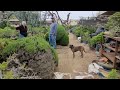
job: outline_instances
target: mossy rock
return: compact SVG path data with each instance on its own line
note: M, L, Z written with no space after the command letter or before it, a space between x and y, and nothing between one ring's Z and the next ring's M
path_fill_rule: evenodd
M18 55L16 56L19 61L22 65L26 64L28 68L34 69L33 70L33 72L38 74L37 75L44 79L49 79L53 78L53 74L55 69L58 64L58 56L55 50L56 49L53 49L45 39L39 36L30 36L32 37L28 37L16 40L11 43L10 43L3 49L1 53L2 57L6 60L8 56L9 56L9 57L15 53ZM25 71L23 68L21 72L24 73L23 77L24 75L28 76L27 75L26 73L29 71Z
M36 53L36 52L44 50L44 51L48 51L46 50L50 49L54 52L52 53L55 53L55 50L52 50L52 48L47 41L45 41L42 37L38 36L31 36L33 37L29 37L16 40L14 42L10 43L6 46L2 52L3 57L4 56L8 56L14 53L15 52L16 52L21 49L22 49L26 52L32 54ZM55 60L57 60L57 56L55 56Z

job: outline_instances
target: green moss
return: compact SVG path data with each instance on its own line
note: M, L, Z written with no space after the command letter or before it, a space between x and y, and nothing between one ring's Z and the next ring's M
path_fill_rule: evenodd
M2 62L4 63L0 64L0 70L6 70L8 63L9 62Z
M14 75L13 71L6 71L4 74L3 79L14 79Z

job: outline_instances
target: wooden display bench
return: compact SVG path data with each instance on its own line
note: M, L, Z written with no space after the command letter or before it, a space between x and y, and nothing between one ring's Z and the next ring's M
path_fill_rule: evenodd
M101 43L101 57L104 56L107 58L113 63L113 67L116 68L116 63L120 61L120 56L118 56L118 52L120 52L120 46L118 46L119 41L120 42L120 37L113 37L113 38L107 35L103 35L103 39L108 38L112 39L113 41L115 41L115 48L111 47L110 45L107 45L103 42ZM113 52L105 52L104 48L106 48L112 50ZM102 40L102 41L104 41Z

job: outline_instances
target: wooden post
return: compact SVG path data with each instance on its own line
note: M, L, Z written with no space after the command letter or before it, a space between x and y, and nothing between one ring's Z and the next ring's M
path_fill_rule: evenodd
M117 55L118 51L118 41L116 39L115 48L115 56ZM115 58L114 56L114 60L113 65L115 69L116 67L116 59L117 61L116 56Z
M100 55L100 57L102 57L103 51L103 41L104 37L103 35L101 42L100 46L101 44L101 48L99 49Z

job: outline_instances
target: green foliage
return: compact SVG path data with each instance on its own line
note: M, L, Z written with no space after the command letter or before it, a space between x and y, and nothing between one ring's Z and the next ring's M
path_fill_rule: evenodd
M6 27L7 26L7 22L6 21L2 21L0 24L0 28L2 28L2 29Z
M31 31L30 31L33 35L37 35L42 37L47 41L49 41L49 39L50 27L32 27ZM68 35L68 34L64 27L62 25L58 25L57 31L57 35L56 40L57 44L63 43L61 41L65 42L62 40L64 35L66 35L64 39L65 41L66 42L65 45L68 45L69 41L68 38L69 40ZM30 25L29 28L31 28ZM65 39L66 39L67 40L65 40Z
M6 62L2 62L0 65L0 70L1 70L3 75L3 79L14 79L14 76L13 71L7 71L7 69L8 61Z
M42 33L43 29L42 27L33 27L32 30L33 33L36 34Z
M119 79L120 78L116 69L111 69L113 70L109 72L108 79Z
M89 33L90 34L95 32L96 28L91 26L78 26L78 28L77 26L73 32L77 37L82 36L80 37L84 36L85 33Z
M116 34L116 32L120 32L120 12L116 12L115 14L111 15L108 19L108 21L106 25L105 25L108 30L109 28L109 32L110 31L112 36L115 36Z
M90 36L88 36L96 31L96 28L91 26L79 26L74 29L76 30L73 30L73 33L78 37L82 37L81 40L82 41L90 42Z
M64 27L62 25L58 25L57 32L57 39L56 37L57 42L61 42L60 41L66 32Z
M17 52L17 51L21 49L25 51L30 54L33 54L39 51L43 51L41 50L48 51L46 50L51 49L50 45L49 44L45 39L40 36L36 35L37 36L33 36L20 39L16 40L11 43L10 43L2 50L1 54L4 59L8 58L7 57L7 56L12 55L12 54Z
M50 46L52 54L54 59L57 64L58 64L58 55L56 51L56 50L51 47Z
M8 63L9 62L2 62L4 63L0 64L0 70L6 70Z
M82 33L82 29L81 31L80 27L76 27L74 31L73 32L78 38Z
M65 34L60 42L60 45L65 46L67 46L69 43L69 36L66 34Z
M65 29L62 25L58 25L57 31L57 35L56 40L57 44L63 45L68 45L69 41L68 35L66 30ZM66 44L64 44L64 43L65 43Z
M13 40L4 38L2 38L4 39L0 38L0 62L3 62L1 61L5 58L1 56L4 49L10 42L11 44Z
M38 35L42 37L46 40L48 41L48 34L50 30L49 27L33 27L29 25L28 27L29 29L29 33L32 33L32 35Z
M17 37L18 36L18 32L14 29L12 29L9 27L5 27L4 29L0 29L0 38L11 38L12 36L16 36Z
M13 71L6 71L4 74L3 79L14 79L14 75Z
M85 32L82 38L82 41L86 41L89 42L90 40L89 32Z
M103 38L103 33L102 33L98 34L98 35L91 38L89 42L90 46L92 46L98 43L102 42Z

